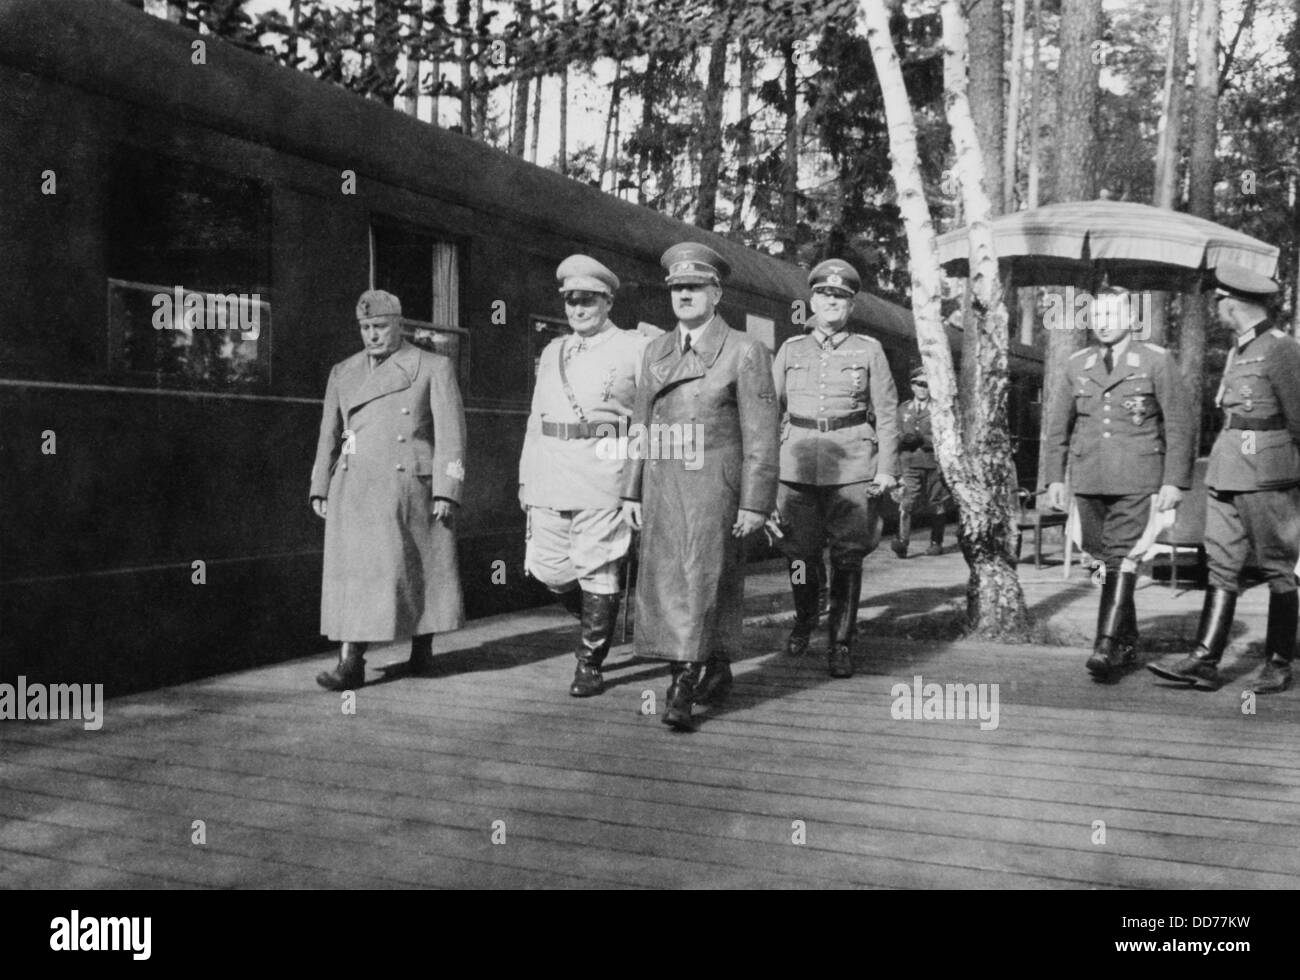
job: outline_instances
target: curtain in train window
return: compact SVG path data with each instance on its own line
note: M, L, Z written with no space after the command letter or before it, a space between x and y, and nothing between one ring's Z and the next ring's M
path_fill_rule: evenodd
M107 297L110 357L113 368L138 377L148 375L159 383L221 390L257 388L270 384L271 318L270 289L271 191L258 182L125 147L111 169L106 218Z
M459 249L456 243L439 239L427 233L396 224L377 222L372 225L372 287L388 291L397 296L402 305L404 331L411 342L426 349L447 355L461 366L468 336L460 324ZM460 371L460 381L464 384L464 374Z

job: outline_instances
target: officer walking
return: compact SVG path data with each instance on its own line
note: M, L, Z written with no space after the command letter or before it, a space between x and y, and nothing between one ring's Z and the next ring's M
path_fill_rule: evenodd
M464 481L465 419L454 370L448 357L420 349L403 339L399 298L379 289L361 295L356 310L364 350L335 365L328 380L310 491L311 507L326 522L320 632L342 643L338 666L317 676L317 683L330 690L356 689L364 683L364 653L370 643L411 638L410 667L416 673L432 667L432 634L460 628L464 618L452 521Z
M818 596L823 547L829 542L832 571L830 586L828 665L830 676L844 679L853 675L851 651L861 590L862 561L878 544L878 497L897 483L897 393L881 343L846 329L861 278L847 262L832 258L817 265L807 279L812 292L810 331L783 344L774 359L773 374L783 419L777 506L780 525L787 529L784 548L789 562L797 621L786 645L791 656L804 654L818 619Z
M670 247L662 257L678 326L647 344L637 387L633 427L650 438L629 454L623 488L625 520L642 531L638 577L635 654L673 663L663 723L683 732L693 730L692 704L721 701L732 685L730 660L741 638L743 589L742 539L762 527L776 498L778 421L770 355L762 342L729 327L716 312L729 266L715 250L690 241Z
M1134 599L1137 564L1129 557L1151 518L1151 496L1160 512L1177 507L1183 489L1190 488L1192 456L1191 430L1175 362L1165 349L1136 339L1129 294L1113 289L1098 295L1091 304L1091 327L1096 343L1075 353L1049 410L1043 452L1048 505L1061 511L1069 508L1064 484L1067 455L1070 461L1069 477L1077 503L1084 550L1105 564L1093 653L1085 665L1099 682L1114 679L1135 661L1138 635Z
M1206 479L1208 491L1205 541L1209 578L1194 651L1183 659L1171 657L1147 667L1160 677L1212 691L1221 684L1217 666L1230 634L1244 564L1252 553L1268 583L1270 597L1265 643L1265 661L1246 686L1259 694L1280 692L1290 688L1297 627L1297 585L1295 573L1300 541L1300 345L1283 331L1271 326L1267 305L1278 289L1275 281L1234 264L1217 266L1216 313L1221 324L1232 329L1235 337L1215 403L1225 411L1225 423L1213 446Z
M620 280L597 260L581 254L568 256L555 272L572 334L552 341L541 355L520 467L520 501L528 516L526 570L554 592L573 599L581 614L581 637L570 694L581 698L603 691L602 665L610 647L619 604L620 570L630 545L631 530L620 516L620 477L640 358L647 339L636 332L619 330L608 318Z
M917 367L910 375L913 398L900 405L898 426L901 453L902 487L898 493L899 521L897 533L892 543L892 549L899 558L907 557L913 515L919 512L930 517L930 543L926 556L941 556L947 508L951 501L951 495L939 469L934 450L929 386L924 367Z

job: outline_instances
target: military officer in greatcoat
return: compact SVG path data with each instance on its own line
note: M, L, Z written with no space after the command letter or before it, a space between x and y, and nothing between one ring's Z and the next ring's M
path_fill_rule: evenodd
M775 357L773 368L776 390L783 416L777 510L790 570L797 619L786 649L795 656L805 653L819 614L818 596L823 547L829 542L832 571L830 585L828 667L831 677L852 677L851 649L860 597L863 559L878 545L878 507L880 495L895 485L897 477L897 392L883 349L877 340L846 329L861 278L847 262L832 258L817 265L809 274L812 316L807 334L787 340Z
M1176 363L1164 348L1137 339L1130 295L1113 288L1096 295L1089 311L1095 343L1075 353L1050 408L1042 452L1048 505L1059 510L1068 510L1065 482L1068 457L1070 484L1076 498L1084 550L1105 563L1094 648L1085 666L1097 681L1114 680L1136 661L1137 627L1135 606L1136 562L1129 556L1151 519L1152 496L1159 511L1174 509L1190 484L1193 452L1189 420Z
M930 516L930 543L926 556L941 556L947 509L952 499L935 457L929 386L924 367L917 367L910 375L913 398L900 405L898 421L902 486L898 492L899 514L898 530L891 547L897 557L906 558L913 516L918 513Z
M610 647L620 599L620 572L633 531L621 518L620 480L640 358L647 338L636 332L620 330L609 318L619 284L617 276L595 258L572 254L557 266L556 275L572 334L552 341L541 355L520 467L520 501L528 515L526 570L554 592L573 599L581 618L581 636L570 694L581 698L598 694L604 689L601 668Z
M641 441L630 449L623 490L625 520L642 530L638 576L635 646L636 655L671 661L673 674L662 721L679 731L693 730L692 703L715 703L725 697L732 683L730 659L741 639L743 587L742 539L762 527L776 500L778 418L769 351L760 341L730 327L716 312L729 266L713 248L689 241L669 248L662 257L678 326L647 344L638 381L633 425Z
M356 310L364 350L335 365L328 380L310 491L311 507L325 522L321 633L342 643L338 666L317 676L317 682L329 690L355 689L364 683L364 653L368 644L411 638L410 663L413 673L432 667L432 634L460 628L464 618L452 521L464 484L465 423L461 398L452 363L446 356L422 350L403 339L399 298L379 289L361 295Z
M1279 288L1274 280L1233 264L1217 266L1216 313L1221 324L1232 329L1235 335L1215 404L1225 411L1225 423L1213 446L1206 478L1208 492L1205 539L1209 578L1194 652L1184 658L1171 657L1147 666L1160 677L1211 691L1219 686L1218 664L1229 638L1244 565L1252 553L1265 577L1270 591L1264 662L1246 686L1257 693L1277 693L1290 687L1298 617L1296 567L1300 544L1300 344L1271 324L1267 305Z

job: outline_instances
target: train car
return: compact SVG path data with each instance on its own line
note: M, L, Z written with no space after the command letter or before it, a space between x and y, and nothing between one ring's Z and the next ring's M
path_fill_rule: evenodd
M517 468L537 356L551 337L565 329L552 271L560 258L584 250L612 267L624 281L613 314L620 326L672 322L658 256L677 240L703 240L724 255L734 269L720 308L726 320L777 345L800 327L792 315L806 295L805 271L427 124L243 50L143 14L116 0L5 0L0 5L0 188L0 273L7 313L0 320L0 447L0 677L102 681L113 693L291 657L324 647L318 632L322 526L308 508L307 489L324 384L331 365L359 348L353 313L357 294L373 285L399 294L412 336L455 358L468 413L467 499L458 524L465 600L471 617L535 603L543 596L522 574L523 518L517 503ZM854 324L883 342L900 386L917 352L909 313L864 294ZM1017 349L1012 399L1014 427L1028 434L1041 370L1032 350Z

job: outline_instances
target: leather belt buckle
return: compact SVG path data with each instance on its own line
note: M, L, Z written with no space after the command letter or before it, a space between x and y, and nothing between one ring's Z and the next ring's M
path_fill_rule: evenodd
M816 419L816 426L818 431L825 433L831 431L831 419L821 418Z

